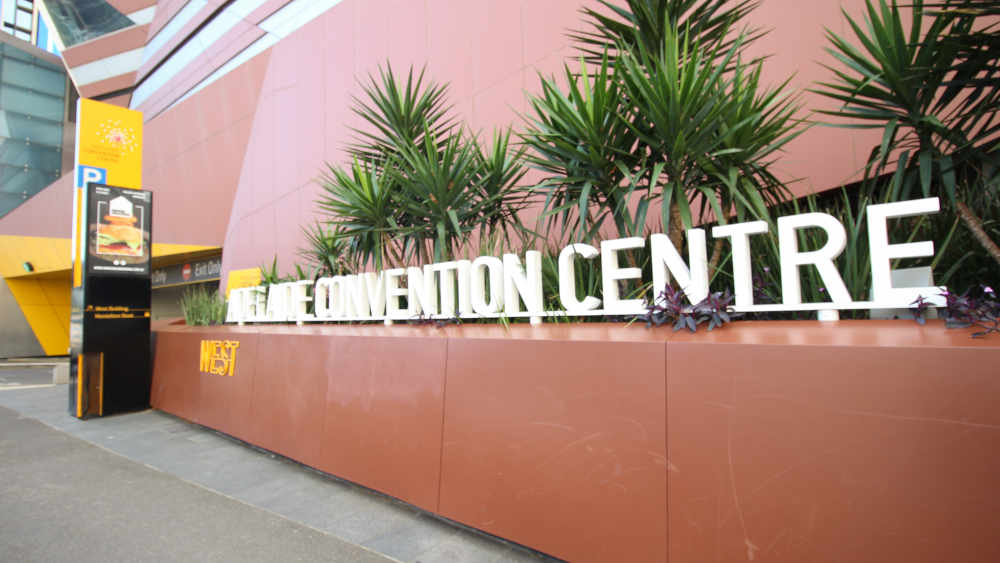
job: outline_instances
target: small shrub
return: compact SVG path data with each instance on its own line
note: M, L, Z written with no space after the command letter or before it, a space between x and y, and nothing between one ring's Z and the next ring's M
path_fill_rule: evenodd
M186 323L193 326L222 324L225 320L226 314L226 303L223 297L216 291L211 291L202 286L197 286L185 291L181 298L181 306Z
M960 295L949 292L944 293L946 300L946 307L944 315L948 328L962 328L975 327L982 329L972 334L973 338L981 338L993 333L1000 333L1000 304L993 289L988 286L983 286L978 297L974 296L970 290Z
M668 323L673 323L673 330L677 331L685 328L692 332L696 332L698 325L708 321L708 331L730 322L741 314L731 312L731 305L734 298L728 291L712 293L702 301L694 305L687 304L684 292L671 286L667 286L656 300L647 306L647 314L639 318L647 322L647 326L661 326Z

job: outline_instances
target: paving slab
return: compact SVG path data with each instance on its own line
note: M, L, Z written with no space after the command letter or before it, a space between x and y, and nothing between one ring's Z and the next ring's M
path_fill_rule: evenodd
M66 386L34 386L29 378L21 381L23 388L0 388L0 407L23 423L24 416L42 423L33 432L54 434L35 455L50 456L49 463L60 468L39 477L57 480L70 474L73 463L60 463L58 450L69 444L90 449L173 482L193 488L214 499L205 506L217 510L216 503L231 503L259 513L258 531L295 538L314 533L353 548L362 556L414 563L463 562L520 562L559 561L539 553L450 523L397 500L332 477L272 453L257 449L230 437L153 409L81 422L68 414ZM290 551L288 556L269 560L339 560L313 551ZM148 560L184 560L189 552L180 548L171 555L170 544L154 544L166 550ZM207 546L211 534L201 538L209 556L224 556L230 546L224 537L218 546ZM153 493L142 490L153 478L145 474L130 492L146 499ZM129 513L154 530L160 512L145 518L132 508ZM2 448L30 448L26 445L11 444L6 430L0 437L0 455L8 456ZM201 507L199 498L179 496L174 504L178 507L187 501ZM241 557L242 551L233 551L224 560L268 560ZM70 521L60 521L58 533L70 533ZM214 522L207 527L225 532L229 525ZM79 508L99 501L94 497L80 500ZM67 485L61 494L75 496L77 489ZM194 526L196 521L180 519L178 526ZM21 544L11 543L11 553L21 553ZM0 518L0 543L4 543L4 522ZM104 559L147 560L128 557L109 557ZM286 522L281 525L266 520L264 516ZM55 495L41 501L58 503Z
M0 507L0 552L7 561L87 562L124 561L295 561L386 562L392 559L277 515L215 493L94 446L0 406Z

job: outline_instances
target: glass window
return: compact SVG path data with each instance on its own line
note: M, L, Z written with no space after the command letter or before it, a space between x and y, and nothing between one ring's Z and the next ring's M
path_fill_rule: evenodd
M25 0L0 0L0 16L2 16L2 23L0 23L0 30L19 38L29 41L31 40L31 36L33 13L33 7L32 2Z
M15 21L16 26L23 29L31 29L32 12L30 11L18 10L16 14Z
M15 2L12 0L0 0L0 15L2 15L2 23L13 23L15 16Z
M3 110L28 115L36 115L51 120L61 121L64 109L62 98L40 95L28 89L11 86L4 81L0 86L0 106Z
M41 171L32 169L25 169L18 167L11 167L0 164L0 199L3 203L0 207L0 217L12 210L41 190L35 186L46 186L59 179L59 174L45 173Z
M104 0L43 0L56 32L62 40L62 44L67 48L71 46L133 25L132 21Z
M48 28L44 20L39 14L36 18L37 23L36 34L36 46L46 50L50 47L48 45L49 39Z
M9 193L5 191L0 191L0 217L1 217L18 206L26 200L27 198L21 194L13 193ZM0 170L0 185L6 186L5 181L3 177L2 170Z
M63 122L66 108L66 75L59 65L40 59L9 44L0 43L0 216L4 215L59 178L62 173Z
M5 33L12 33L14 21L15 21L15 0L0 0L0 26Z
M62 136L62 128L55 126L59 123L32 116L22 115L6 111L0 111L0 137L6 137L14 139L23 139L36 144L46 145L50 147L60 147L63 141Z
M61 165L61 149L57 147L46 146L28 141L8 139L0 142L0 164L28 169L35 169L49 172L59 170Z
M53 96L63 98L65 87L65 75L58 71L20 60L8 59L3 77L0 77L4 84L11 84Z

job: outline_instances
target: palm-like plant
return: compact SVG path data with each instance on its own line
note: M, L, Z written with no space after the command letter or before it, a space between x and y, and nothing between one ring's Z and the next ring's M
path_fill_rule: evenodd
M656 52L662 44L667 34L683 30L704 44L719 44L722 48L717 52L724 55L732 46L735 38L729 33L734 22L741 21L758 5L758 1L751 0L627 0L624 7L605 0L597 0L608 11L604 12L590 8L584 8L580 11L591 24L591 29L569 34L589 62L599 63L606 52L612 61L621 53L640 47L649 52ZM758 29L746 29L741 40L744 45L761 36L763 32Z
M626 205L628 187L624 184L636 162L636 138L629 126L628 106L623 105L624 87L614 73L606 56L597 68L591 71L583 64L580 73L575 73L566 65L563 70L568 89L564 94L556 79L540 77L542 94L529 100L535 115L529 118L521 140L531 150L526 153L527 162L547 175L535 190L544 195L544 206L550 232L558 222L571 239L588 241L594 238L607 217L622 209L618 220L629 210ZM621 220L618 225L620 236L627 236Z
M480 197L484 200L479 226L479 238L502 237L508 245L514 244L514 238L527 232L518 215L527 204L527 195L519 186L527 171L524 164L524 147L513 148L510 143L511 129L493 132L491 143L488 147L471 138L477 148L478 158L478 177L476 183L481 193Z
M398 234L403 227L399 224L393 194L396 188L390 173L377 171L371 163L355 160L348 170L327 165L327 171L320 175L319 183L325 193L317 203L320 209L330 215L330 223L335 226L334 237L339 240L347 240L349 250L357 266L362 266L370 261L380 270L391 265L400 265L403 259L393 238L394 233Z
M759 61L751 65L737 64L728 86L729 110L723 114L725 132L722 139L723 150L716 152L718 169L714 174L717 185L721 185L717 192L722 210L733 209L738 220L770 217L767 209L790 196L782 181L772 173L770 168L785 145L804 131L803 121L795 116L801 108L799 97L786 95L788 80L772 88L766 88L761 83L762 65ZM727 217L723 214L718 219L724 223Z
M303 228L303 234L306 240L306 246L297 252L304 259L316 278L348 274L355 269L355 265L351 264L352 255L349 251L349 237L344 236L340 226L326 227L320 222L316 222L312 226Z
M757 215L787 194L785 188L768 170L772 155L796 135L794 114L798 109L793 99L782 97L779 88L767 90L760 86L760 61L749 66L737 61L742 41L738 36L723 54L721 42L704 46L691 40L689 34L667 32L659 52L651 53L642 48L631 51L620 58L619 65L627 95L636 109L632 124L639 141L648 151L646 166L652 174L649 184L656 186L663 197L664 214L669 209L673 217L663 217L664 224L669 226L674 242L679 242L681 227L690 228L693 222L689 201L697 196L702 205L701 216L710 208L719 222L724 222L733 208L743 217L745 208Z
M982 26L979 18L998 3L955 0L934 3L935 9L927 10L922 0L912 0L908 22L896 2L867 0L863 26L844 13L860 48L832 32L826 32L833 48L827 49L844 68L831 68L836 80L820 84L817 92L844 104L838 109L823 112L848 121L838 126L883 129L882 142L871 151L866 174L872 178L894 170L889 186L893 199L905 199L917 194L924 196L941 195L950 203L981 245L1000 265L1000 249L983 228L982 218L971 208L996 213L1000 184L1000 144L1000 125L997 121L997 111L1000 106L1000 48L996 36L996 22Z
M432 246L434 261L442 261L454 255L454 251L478 223L485 204L477 190L478 168L478 152L474 144L465 142L461 135L451 135L440 145L433 134L425 134L421 146L402 146L390 172L398 189L393 196L393 203L398 212L407 216L410 230L406 238L422 262L430 263L426 245Z
M774 153L795 136L797 101L782 94L788 82L770 90L760 86L761 59L745 62L742 55L747 43L760 35L757 30L734 31L739 19L756 5L752 2L728 3L716 0L630 0L624 8L601 1L612 15L584 9L595 29L573 35L585 55L580 72L565 71L568 93L562 93L553 79L542 79L542 95L532 99L532 114L524 138L530 163L548 175L537 189L545 195L545 211L551 222L560 221L578 241L594 237L606 219L612 219L621 236L641 235L652 203L662 199L660 221L679 246L683 230L695 222L689 202L699 200L701 220L712 210L717 220L724 222L731 212L767 215L766 206L785 195L784 187L769 171ZM713 264L719 261L720 247L713 257Z
M425 79L423 69L415 77L413 67L409 69L405 83L401 82L393 72L389 63L378 69L378 77L370 75L367 83L362 85L365 97L354 97L353 112L364 120L368 128L353 129L358 139L348 146L348 152L354 157L381 167L389 157L396 154L403 147L414 147L423 145L424 134L428 134L444 142L456 125L454 118L449 115L450 107L447 103L447 87Z
M521 226L516 217L525 197L515 187L526 172L520 162L521 151L510 151L509 133L495 133L493 145L488 151L453 121L446 105L447 87L425 80L423 71L415 76L412 68L405 81L398 80L388 65L363 86L367 99L356 99L353 111L364 119L369 128L356 130L357 140L348 148L355 160L348 170L328 165L319 180L325 193L318 203L336 229L333 238L347 240L353 264L358 269L370 261L379 269L416 260L425 262L451 259L475 231L487 236L501 229L509 236Z

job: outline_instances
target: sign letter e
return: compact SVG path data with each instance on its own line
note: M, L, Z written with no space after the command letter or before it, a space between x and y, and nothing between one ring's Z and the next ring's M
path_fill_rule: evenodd
M78 165L76 172L76 187L80 188L84 188L90 183L101 183L103 184L107 182L107 169L83 165Z

